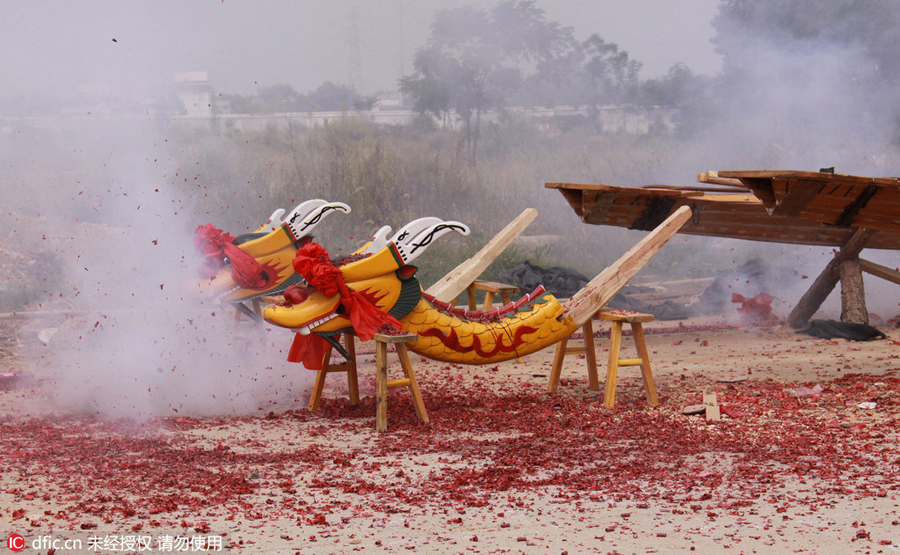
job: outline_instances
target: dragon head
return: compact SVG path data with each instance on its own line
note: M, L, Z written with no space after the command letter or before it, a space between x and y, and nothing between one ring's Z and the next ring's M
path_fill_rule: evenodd
M349 213L351 209L346 204L315 199L299 204L279 223L275 223L284 213L283 209L276 210L268 222L253 233L233 237L209 224L197 228L194 239L197 250L205 256L204 272L207 279L201 285L208 295L229 303L238 303L263 296L281 294L287 287L302 281L293 269L292 262L297 248L310 241L309 235L315 227L325 216L334 211Z
M437 238L452 231L468 236L469 228L458 222L445 222L437 218L421 218L406 225L387 242L375 238L368 248L353 256L345 263L336 264L330 260L325 249L314 243L301 247L293 261L293 268L308 283L307 287L292 286L285 291L285 306L269 305L262 310L263 319L273 324L294 330L301 335L317 334L327 336L351 330L365 341L382 326L386 325L399 329L398 319L411 311L421 297L421 289L414 278L415 268L409 265Z

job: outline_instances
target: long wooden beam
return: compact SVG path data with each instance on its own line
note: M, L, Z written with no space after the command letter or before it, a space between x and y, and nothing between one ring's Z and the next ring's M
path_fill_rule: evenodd
M571 317L576 325L580 327L613 298L625 285L691 217L691 209L685 205L677 210L614 263L605 269L569 300L565 307L563 317Z
M875 276L900 285L900 271L863 259L859 259L861 269L865 272Z
M442 302L450 302L454 300L474 281L481 275L484 271L522 232L538 216L538 211L529 207L495 236L476 254L462 263L425 291Z

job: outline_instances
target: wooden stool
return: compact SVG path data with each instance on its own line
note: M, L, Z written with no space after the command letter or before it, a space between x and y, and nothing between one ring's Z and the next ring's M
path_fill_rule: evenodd
M355 350L355 336L351 333L344 333L344 345L351 359L337 364L330 364L330 358L333 350L333 346L328 348L323 358L322 368L317 372L309 403L308 410L312 412L316 411L319 405L323 391L326 377L328 373L337 372L347 372L350 400L352 406L360 403Z
M658 400L651 369L649 355L644 336L642 324L654 320L654 315L625 310L608 309L600 311L597 315L599 319L610 321L612 325L610 337L609 358L605 391L604 404L608 409L614 406L618 367L623 366L640 366L644 385L650 406L658 406ZM629 359L620 358L623 323L630 323L632 331L632 335L639 358Z
M650 406L657 406L658 400L651 370L649 356L641 324L655 320L653 315L624 310L602 308L594 317L612 322L610 337L609 358L604 400L604 404L608 409L614 406L617 375L619 366L641 366L643 381ZM569 354L585 353L588 370L590 390L599 390L599 382L593 336L593 327L590 318L582 327L584 338L583 346L568 347L568 338L564 338L557 344L548 389L548 393L556 393L559 384L564 357ZM639 358L631 359L621 359L620 354L623 323L631 324L632 334Z
M500 295L504 306L511 302L511 294L519 292L519 287L501 283L481 280L477 280L468 286L466 290L469 306L469 310L473 311L477 309L475 294L475 290L480 290L485 291L485 295L483 311L489 311L493 306L493 299L496 294Z
M498 293L504 306L511 303L511 294L519 292L519 287L512 285L496 282L477 280L467 287L466 291L468 300L469 310L473 311L477 309L475 291L480 290L485 291L485 296L483 310L486 312L492 309L494 297ZM515 360L520 363L524 362L523 357L519 357Z
M397 387L408 387L417 414L420 419L428 424L429 420L420 391L418 387L405 343L417 340L417 334L387 335L377 333L372 337L376 343L376 431L387 431L387 412L388 390ZM405 376L403 379L388 380L387 373L387 344L394 344Z

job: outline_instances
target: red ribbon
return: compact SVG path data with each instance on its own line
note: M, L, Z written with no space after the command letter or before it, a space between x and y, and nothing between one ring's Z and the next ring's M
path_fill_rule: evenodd
M348 287L344 281L342 272L331 260L326 250L320 244L310 242L299 249L293 261L294 270L310 285L327 297L340 295L342 305L351 322L355 334L364 341L368 341L381 326L385 324L399 330L402 326L396 318L381 310L362 294ZM320 369L327 346L322 338L317 335L305 335L296 334L288 360L295 362L302 362L309 369Z
M325 340L317 335L303 335L297 332L286 359L290 362L302 363L305 368L312 370L320 370L323 365L325 353L329 346ZM336 339L341 338L337 334Z
M236 284L244 288L258 290L264 289L270 286L272 281L257 260L234 244L235 238L228 233L216 228L211 224L197 226L194 237L194 242L196 250L207 259L208 266L218 269L224 267L226 257L230 262L231 274Z

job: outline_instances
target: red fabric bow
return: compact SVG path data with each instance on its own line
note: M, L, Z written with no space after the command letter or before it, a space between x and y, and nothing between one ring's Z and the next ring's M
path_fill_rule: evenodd
M398 330L402 327L397 319L381 310L362 294L348 287L344 281L342 272L331 260L326 250L319 244L311 242L300 248L293 261L294 270L310 285L327 297L340 295L342 305L351 322L355 334L364 341L369 341L376 332L384 323ZM303 362L308 369L320 369L327 345L318 335L305 335L296 334L288 360L294 362Z
M224 267L226 257L230 262L232 277L236 284L244 288L258 290L264 289L270 286L272 281L257 260L234 244L235 238L228 233L216 228L211 224L197 226L194 237L194 244L197 251L207 259L207 264L217 269Z

